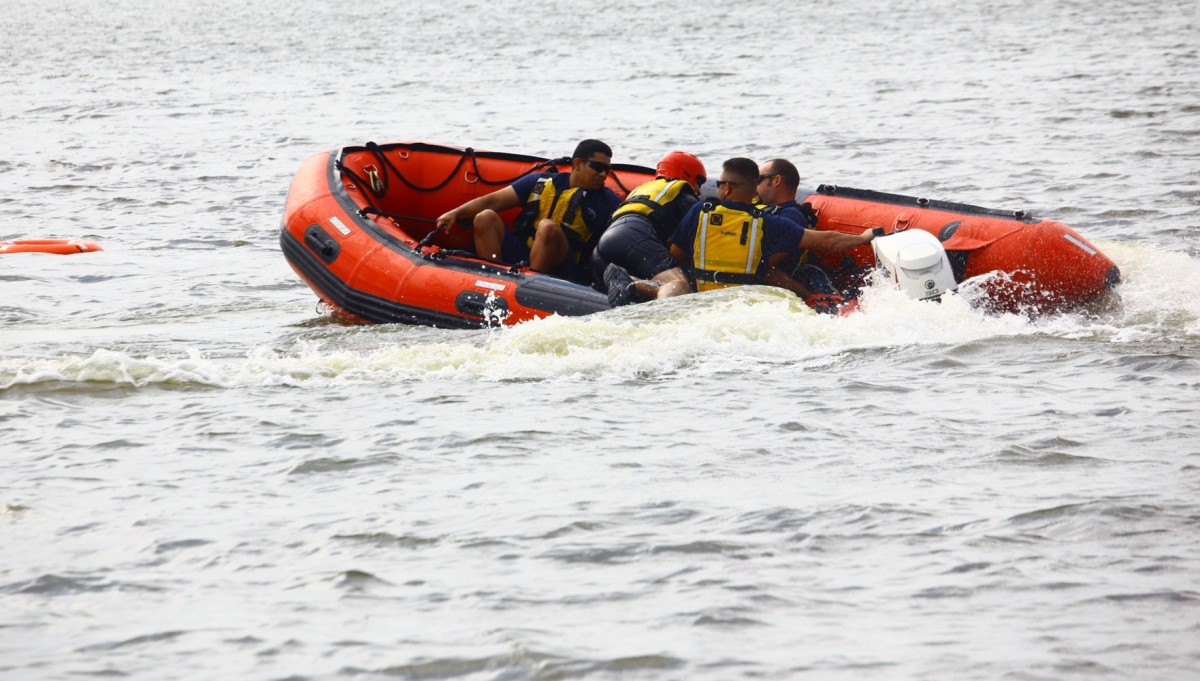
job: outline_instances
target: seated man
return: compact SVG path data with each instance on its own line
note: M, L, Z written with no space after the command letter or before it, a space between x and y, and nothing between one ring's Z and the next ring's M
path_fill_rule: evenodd
M778 267L788 258L798 256L800 249L805 248L838 253L868 243L875 237L870 228L857 235L838 232L819 232L807 229L781 216L765 213L753 204L759 172L758 166L751 159L735 158L725 161L717 188L717 199L697 203L681 221L672 237L671 252L677 260L690 266L690 274L698 291L748 284L765 284L785 288L803 296L809 295L809 290Z
M687 278L667 249L669 237L682 217L697 201L706 173L702 162L692 154L680 151L671 151L660 160L656 168L656 178L634 189L613 214L613 219L599 240L592 257L595 281L613 282L608 292L610 303L615 306L630 303L632 275L641 280L635 292L643 299L666 297L691 290Z
M796 200L800 177L797 169L792 163L784 159L772 159L760 165L756 189L759 203L767 206L767 212L780 215L806 228L816 227L816 215L809 204L799 204ZM807 298L813 293L836 294L837 290L826 272L817 265L810 263L806 250L801 252L798 258L785 261L781 267L811 292L802 296Z
M581 283L590 283L591 279L587 256L620 201L619 197L604 185L611 168L611 148L601 141L589 139L578 143L572 158L572 170L568 173L531 173L518 179L512 185L469 201L437 218L436 227L441 230L458 221L470 221L474 234L476 254L497 262L516 263L527 259L532 269ZM506 227L499 213L520 206L524 206L510 230Z

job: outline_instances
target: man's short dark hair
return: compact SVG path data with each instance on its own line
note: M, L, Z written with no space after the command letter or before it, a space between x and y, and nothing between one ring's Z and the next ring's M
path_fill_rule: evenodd
M737 157L726 160L723 164L722 168L725 173L731 176L737 185L754 187L758 176L758 165L752 160L747 158Z
M782 184L785 188L794 191L799 187L800 178L797 168L788 160L776 158L769 161L765 164L769 170L769 174L776 174L781 178Z
M591 158L595 153L601 153L611 158L613 154L611 148L605 143L599 140L593 139L585 139L578 144L574 151L573 158L586 160Z

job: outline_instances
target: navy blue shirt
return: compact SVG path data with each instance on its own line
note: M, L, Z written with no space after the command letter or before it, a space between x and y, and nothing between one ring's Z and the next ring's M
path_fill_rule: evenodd
M790 220L800 226L806 228L810 226L810 221L809 214L802 209L797 201L792 200L774 205L777 210L775 214Z
M592 240L597 239L606 226L616 208L620 205L621 199L611 190L606 187L600 190L580 190L585 193L579 208L584 221L592 235ZM521 202L521 206L525 206L535 186L544 173L531 173L518 179L511 185ZM554 174L551 181L559 193L569 187L570 173L563 172Z
M763 218L762 233L762 257L757 270L757 274L763 274L765 270L764 265L770 256L779 252L797 256L799 252L799 242L803 235L805 229L791 220L778 215L764 214ZM692 207L680 222L671 239L672 243L688 254L694 254L696 235L704 202L699 202ZM737 202L712 199L715 204L749 213L756 210L754 206Z

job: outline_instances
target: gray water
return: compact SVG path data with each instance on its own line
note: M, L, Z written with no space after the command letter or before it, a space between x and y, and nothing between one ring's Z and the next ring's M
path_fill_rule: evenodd
M0 679L181 679L1192 679L1200 676L1200 240L1200 11L1193 2L639 3L394 2L286 3L5 0L0 12L0 238L93 238L106 249L93 255L0 255ZM481 332L335 324L279 254L278 225L291 175L306 157L341 144L418 140L557 157L585 136L608 140L618 161L650 165L668 148L689 149L713 168L732 155L793 158L809 186L826 182L1032 212L1073 225L1120 265L1125 280L1111 300L1079 313L1040 319L984 315L970 305L971 287L940 305L919 304L881 286L866 290L862 315L817 317L787 294L752 288Z

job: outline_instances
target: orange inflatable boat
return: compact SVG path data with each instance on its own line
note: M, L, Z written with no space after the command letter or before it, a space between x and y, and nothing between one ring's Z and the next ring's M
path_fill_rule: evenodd
M449 328L475 328L498 324L512 324L554 314L576 316L610 309L606 294L521 267L501 265L477 258L472 251L472 230L458 226L434 232L434 219L465 201L500 189L532 171L569 171L570 159L549 160L532 156L416 143L370 144L327 151L307 160L295 175L286 202L280 248L295 271L340 318L359 321L412 323ZM606 184L621 196L653 177L653 169L615 163ZM520 210L514 209L501 215L509 225Z
M883 227L888 234L915 228L935 235L945 250L957 283L987 274L978 280L984 292L983 300L988 310L1037 315L1073 309L1102 297L1121 280L1118 267L1085 238L1060 222L1030 216L1024 211L1009 211L823 184L806 199L818 213L818 228L857 233L868 227ZM861 271L874 265L874 253L866 245L841 256L813 254L841 287L853 290Z
M570 159L557 159L414 142L342 147L315 155L303 163L293 179L285 204L280 241L285 259L335 315L349 321L418 324L449 328L472 328L515 323L550 315L584 315L610 309L606 295L591 288L541 274L520 265L506 267L474 256L470 229L457 226L435 231L435 218L468 200L502 188L530 171L569 171ZM865 227L884 226L887 232L916 228L934 233L944 244L958 281L997 270L1004 272L987 298L998 309L1025 309L1031 300L1048 312L1094 301L1120 279L1114 264L1078 234L1059 223L1001 211L824 185L807 199L819 211L817 228L859 233ZM875 262L870 245L822 262L844 288L851 291ZM650 167L615 164L607 185L620 196L655 176ZM520 209L501 215L510 225Z
M100 246L94 242L74 239L19 239L11 241L0 241L0 254L25 253L45 253L62 255L98 251L102 250Z

